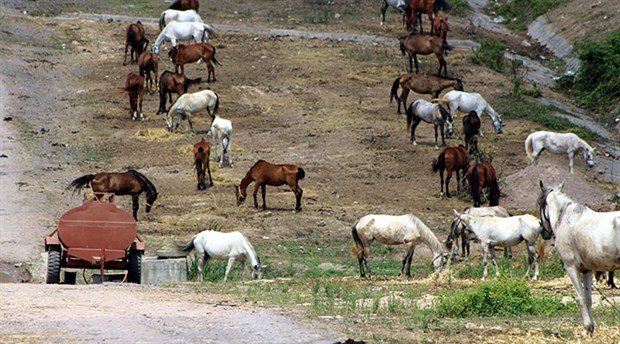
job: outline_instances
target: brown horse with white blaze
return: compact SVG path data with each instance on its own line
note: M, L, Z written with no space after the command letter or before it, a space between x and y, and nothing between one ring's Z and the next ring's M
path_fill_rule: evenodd
M145 51L148 46L149 41L145 36L145 30L141 22L137 21L136 23L131 23L126 27L125 36L126 36L125 53L123 65L126 65L126 61L128 49L129 46L131 46L130 57L130 64L138 61L139 56ZM133 57L135 52L135 58Z
M460 185L462 181L460 174L462 172L464 178L469 165L470 159L469 155L466 149L462 144L457 147L448 147L444 149L437 159L433 159L432 164L432 172L438 172L439 170L441 187L441 193L443 196L444 182L444 171L448 172L445 181L446 196L451 198L449 191L449 183L452 176L452 173L456 171L457 179L457 190L460 191Z
M399 37L399 45L403 56L407 54L409 59L409 66L410 64L409 72L412 73L413 64L415 61L416 73L419 73L419 70L417 58L417 54L426 55L435 54L439 62L439 69L437 75L441 75L442 68L444 71L444 75L447 75L447 64L444 58L444 52L451 50L451 48L446 41L439 37L433 36L421 36L413 34L408 34Z
M461 79L448 77L420 75L415 73L401 75L394 80L391 90L390 97L390 104L394 98L398 100L398 113L401 113L400 108L401 102L406 110L407 106L407 100L410 90L419 94L430 94L432 98L437 98L442 91L447 88L452 88L456 90L463 90L463 84ZM403 90L400 96L398 94L398 90L399 86Z
M205 190L207 186L206 185L206 172L208 172L210 186L214 185L212 180L210 168L210 145L203 137L201 140L193 145L194 159L194 167L196 171L197 175L197 190Z
M201 60L205 63L208 71L208 75L207 82L216 81L214 69L212 61L216 64L222 66L215 57L216 49L212 44L204 42L200 42L188 45L179 44L171 49L168 54L175 65L175 70L178 74L180 69L180 73L184 74L184 64L195 62ZM214 79L210 79L212 75Z

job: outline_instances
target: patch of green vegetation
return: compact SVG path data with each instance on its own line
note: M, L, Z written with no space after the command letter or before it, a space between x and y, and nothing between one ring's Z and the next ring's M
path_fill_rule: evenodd
M470 9L471 11L471 7L469 4L466 0L450 0L449 3L449 7L447 11L448 15L462 17L469 13Z
M504 56L506 47L502 42L491 40L486 40L481 42L480 47L472 49L473 53L471 57L471 62L475 64L485 66L499 73L503 73L506 67L506 62Z
M521 257L513 257L513 259L502 257L498 257L503 254L497 251L497 262L500 272L500 277L511 278L524 278L527 267L527 254L525 251ZM562 262L559 258L555 257L549 261L545 261L540 264L539 279L544 280L554 279L563 277L565 273ZM477 279L482 277L483 273L483 265L481 260L473 263L469 259L460 269L456 270L455 276L458 278ZM495 271L489 256L488 265L488 270L489 276L494 277ZM519 265L514 264L515 260L521 260ZM533 267L530 273L530 277L533 277ZM454 268L457 269L456 265Z
M303 23L308 24L328 24L333 17L331 10L323 8L311 11L303 16Z
M513 30L521 31L526 30L528 25L538 17L559 6L570 1L568 0L514 0L502 2L496 10L497 14L507 19L506 26Z
M111 148L108 143L88 143L88 142L78 147L77 153L80 160L92 161L101 162L109 162L113 156L113 152Z

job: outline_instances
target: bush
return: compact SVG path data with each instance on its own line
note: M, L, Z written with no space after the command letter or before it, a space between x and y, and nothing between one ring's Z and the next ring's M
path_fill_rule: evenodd
M502 42L486 40L481 42L480 48L473 48L473 54L471 58L472 63L485 66L497 72L502 73L504 72L506 65L504 54L506 47Z

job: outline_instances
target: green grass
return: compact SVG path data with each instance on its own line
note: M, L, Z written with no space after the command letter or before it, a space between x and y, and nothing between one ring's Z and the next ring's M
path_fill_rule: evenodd
M447 11L448 15L462 17L469 13L470 9L471 11L471 7L469 4L466 0L450 0L449 3L449 7Z
M504 55L506 48L504 44L498 41L490 40L485 40L481 42L480 47L472 49L473 53L471 57L471 62L475 64L485 66L499 73L504 73L507 64Z
M539 16L544 14L557 7L570 1L568 0L514 0L512 1L503 1L496 10L497 14L507 19L506 26L513 30L522 31L527 29L527 26Z

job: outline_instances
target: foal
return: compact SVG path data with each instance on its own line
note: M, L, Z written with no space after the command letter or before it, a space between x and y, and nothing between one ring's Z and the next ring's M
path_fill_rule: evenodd
M127 75L126 82L124 90L128 93L130 106L130 110L132 115L132 120L137 120L139 115L141 121L145 119L144 115L142 111L142 107L144 88L144 78L135 72L132 72Z
M158 61L158 56L151 52L145 51L139 56L138 62L139 68L139 74L145 78L147 92L151 93L154 92L157 87Z
M171 49L168 54L175 65L175 72L179 73L179 68L182 75L184 72L184 64L202 60L207 65L208 75L207 82L211 82L211 76L213 76L212 82L216 81L213 64L210 62L212 61L216 64L222 66L215 57L216 49L211 43L195 43L188 45L179 44Z
M193 145L194 159L194 166L197 173L197 190L205 190L207 186L206 185L206 180L205 171L208 172L209 178L209 182L210 186L214 185L212 180L209 161L210 159L210 145L203 137L201 140Z
M463 122L465 147L469 149L468 151L470 155L478 152L478 134L480 130L481 124L480 118L475 111L470 111L465 117L464 115L462 122ZM471 148L468 147L471 145Z
M415 62L416 69L416 73L419 73L417 54L428 55L434 53L439 61L439 69L437 75L441 75L442 68L444 71L444 75L447 75L447 64L443 56L445 51L451 50L451 48L446 41L439 37L433 36L421 36L413 34L408 34L400 37L399 39L402 55L408 54L410 68L408 72L412 73L413 62Z
M407 109L407 128L411 127L411 141L413 145L417 145L415 138L415 130L421 121L434 124L435 138L435 149L438 150L438 134L437 129L440 129L442 141L442 145L445 146L444 129L444 124L447 124L447 133L450 137L453 133L453 121L448 111L443 108L440 104L434 104L421 99L413 102Z
M480 207L482 190L485 188L489 188L489 206L499 206L500 191L495 170L491 163L478 163L469 167L467 174L467 179L470 186L472 196L474 200L474 207Z
M201 78L191 79L186 78L184 74L180 74L169 71L164 71L161 75L159 81L159 86L160 104L157 113L158 114L167 112L166 105L166 95L168 96L170 104L172 105L172 94L173 92L180 96L188 92L188 88L192 85L201 83Z
M449 183L453 172L456 171L457 179L457 190L460 191L460 185L462 181L460 174L461 170L464 178L470 161L469 155L466 149L462 144L457 147L448 147L444 149L437 159L433 159L432 164L432 171L435 172L439 171L441 187L441 195L443 195L444 183L444 170L447 170L447 176L445 180L445 184L446 194L448 198L451 197L449 191Z
M126 28L126 38L125 53L123 65L126 65L126 59L127 55L128 47L131 46L130 57L130 64L138 61L138 58L141 54L147 47L149 43L149 40L145 38L145 31L143 26L141 22L137 21L136 23L129 24ZM134 52L135 54L135 60L134 57Z

